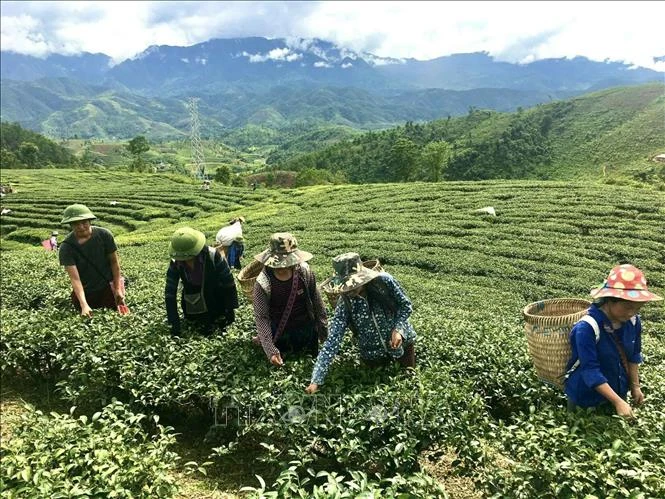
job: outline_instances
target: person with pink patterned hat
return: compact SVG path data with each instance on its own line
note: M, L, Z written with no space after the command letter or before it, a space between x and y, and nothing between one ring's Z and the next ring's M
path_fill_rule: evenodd
M568 363L564 388L568 401L569 409L594 407L606 413L615 412L620 416L634 417L633 410L627 400L629 390L633 403L638 406L644 402L644 395L641 390L638 365L642 362L641 345L642 324L638 312L647 302L663 300L660 296L648 290L646 279L642 271L630 264L614 266L602 285L590 291L594 301L587 313L573 328L570 334L572 354Z

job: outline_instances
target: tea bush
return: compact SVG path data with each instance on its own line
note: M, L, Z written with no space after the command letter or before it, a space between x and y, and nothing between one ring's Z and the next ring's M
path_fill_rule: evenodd
M661 305L650 304L642 310L644 363L640 371L647 402L633 425L615 417L567 413L563 395L537 379L526 349L521 309L531 301L559 297L585 297L616 263L628 261L643 269L653 290L662 295L665 287L664 195L660 192L619 186L554 182L492 182L319 187L290 191L255 192L237 187L201 191L197 186L155 176L152 185L138 184L132 173L104 179L103 188L91 178L89 192L77 193L53 172L17 173L26 187L11 203L33 215L11 221L18 228L2 238L0 366L4 374L23 375L57 386L59 396L91 415L117 397L137 412L160 415L182 423L195 416L210 426L205 441L216 462L247 467L237 486L250 494L283 497L445 497L447 481L429 475L419 462L422 455L436 448L446 448L453 458L450 473L471 480L480 494L497 497L663 497L665 478L665 343L665 314ZM313 397L304 393L314 363L310 357L288 358L283 369L270 368L262 351L250 344L254 329L251 305L242 297L236 320L223 337L204 338L186 328L180 338L170 336L162 306L168 239L176 226L187 224L204 231L211 242L218 228L234 215L245 215L246 263L265 246L272 231L294 231L301 247L315 255L310 263L320 282L331 273L330 259L341 252L358 251L364 259L377 258L402 284L414 305L417 367L411 374L392 366L371 370L362 366L353 339L346 338L322 390ZM117 239L123 272L132 279L127 294L131 315L96 310L91 320L78 318L69 302L69 282L55 255L6 238L29 227L21 222L32 217L31 232L47 234L67 198L99 208L101 226L107 215L122 223ZM49 206L50 193L34 180L41 175L63 188L63 199ZM474 210L491 204L498 216L481 215ZM115 211L106 200L116 198L121 209Z
M89 418L84 415L74 417L74 407L70 414L45 414L30 407L22 416L9 442L3 442L1 447L0 488L3 497L14 498L119 497L164 498L174 496L176 489L173 476L169 472L174 468L177 457L169 448L175 440L170 428L153 423L155 433L150 437L143 429L145 415L132 413L121 402L114 402Z

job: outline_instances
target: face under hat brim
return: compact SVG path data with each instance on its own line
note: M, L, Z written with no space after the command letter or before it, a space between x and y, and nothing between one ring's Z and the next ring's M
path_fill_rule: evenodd
M73 216L62 220L61 224L64 225L68 225L75 222L86 220L95 220L98 218L93 215L81 215L79 216Z

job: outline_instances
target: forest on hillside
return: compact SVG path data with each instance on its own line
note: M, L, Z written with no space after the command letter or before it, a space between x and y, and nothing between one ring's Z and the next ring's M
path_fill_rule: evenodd
M78 161L70 151L38 133L22 128L19 124L2 122L0 134L0 161L3 168L34 168L57 167L68 167L77 166Z
M665 122L662 118L665 105L663 85L647 85L642 87L613 89L570 100L556 102L513 113L502 113L471 108L466 116L423 123L408 122L403 126L382 131L369 132L313 152L268 158L268 163L277 169L299 171L310 168L325 170L343 174L351 183L534 178L539 180L582 176L620 169L627 170L639 163L640 170L628 173L640 180L665 180L665 167L649 160L665 149Z

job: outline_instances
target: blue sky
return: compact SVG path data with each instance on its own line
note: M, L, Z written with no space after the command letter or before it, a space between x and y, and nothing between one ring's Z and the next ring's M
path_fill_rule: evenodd
M18 2L0 2L1 15L0 24L2 49L39 56L57 53L103 52L118 62L135 55L151 45L192 45L213 38L260 36L271 38L320 38L334 42L340 46L385 57L428 59L456 53L486 51L499 60L514 62L529 62L543 58L585 56L591 59L619 61L665 71L665 61L655 62L654 57L665 56L665 37L662 33L665 16L665 2L433 2L362 2L358 1L322 2L113 2Z

